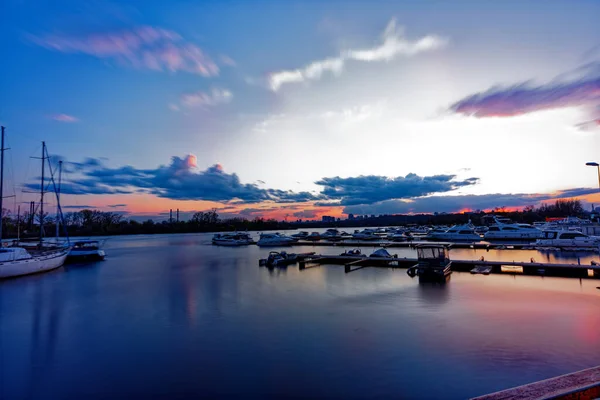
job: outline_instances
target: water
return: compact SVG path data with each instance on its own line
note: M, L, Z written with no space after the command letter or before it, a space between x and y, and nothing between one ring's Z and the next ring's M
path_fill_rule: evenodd
M400 269L365 268L346 275L342 266L322 266L299 271L297 266L273 270L258 267L258 260L270 251L256 247L232 248L210 246L210 234L110 238L106 245L107 261L92 264L69 266L50 273L0 282L0 399L163 398L215 397L224 398L336 397L341 398L466 398L598 365L600 355L600 281L504 275L476 276L455 272L447 285L421 285ZM516 259L543 261L546 254L529 251L493 251L453 250L452 258ZM342 253L343 247L305 247L293 251L314 251L330 254ZM401 256L414 256L411 249L392 249ZM582 260L599 258L589 253Z

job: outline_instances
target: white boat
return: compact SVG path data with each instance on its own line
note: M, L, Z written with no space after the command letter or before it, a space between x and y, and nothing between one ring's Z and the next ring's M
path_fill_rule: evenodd
M480 241L481 237L479 234L475 233L473 225L469 224L460 225L456 225L447 230L442 232L441 230L435 229L430 232L424 237L429 240L446 241Z
M318 241L322 238L320 233L318 232L313 232L307 236L306 237L305 239L309 241Z
M43 217L44 191L43 189L47 182L44 177L44 168L46 160L49 158L45 142L42 142L42 166L40 200L40 234L38 250L31 250L31 252L24 248L19 246L11 247L0 247L0 279L16 277L41 272L45 272L56 269L63 265L70 250L70 246L57 246L53 248L44 249L43 234ZM3 164L5 147L4 146L4 127L2 127L0 149L2 153L0 165L0 185L3 181ZM0 222L0 244L2 231L1 220ZM2 196L0 196L0 210L2 210ZM60 204L58 195L57 196L57 203ZM58 207L60 212L60 205Z
M250 235L246 233L219 233L214 235L211 242L215 245L226 246L241 246L253 244L254 242Z
M517 223L513 223L509 220L508 222L499 218L495 218L495 224L489 227L487 232L483 235L485 240L533 240L541 238L543 235L543 231L532 225Z
M368 228L360 232L357 230L352 234L352 238L356 240L377 240L381 239L381 237L375 233L376 232L372 229L368 229Z
M297 239L277 233L272 234L261 234L258 242L257 243L258 246L284 246L291 245L297 241Z
M104 241L98 240L81 240L73 243L73 246L70 251L68 255L68 259L79 260L103 260L105 257L105 252L101 248Z
M342 240L342 235L339 231L339 230L332 228L330 228L325 231L321 236L321 238L326 240L333 241Z
M397 230L391 231L388 233L387 238L388 240L396 242L400 242L409 241L414 239L410 232L405 232L400 229L395 229Z
M0 279L9 278L49 271L59 268L63 265L70 249L68 247L45 251L38 254L30 254L26 249L17 247L0 248Z
M309 236L309 232L305 231L301 231L297 233L291 235L291 237L298 239L305 239Z
M577 231L561 230L547 230L543 232L543 237L535 241L535 247L566 248L576 249L579 248L592 248L597 249L600 245L600 238L587 235Z

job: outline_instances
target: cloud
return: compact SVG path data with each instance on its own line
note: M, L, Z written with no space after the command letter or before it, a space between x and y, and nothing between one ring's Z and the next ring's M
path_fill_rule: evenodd
M538 204L543 201L564 198L570 198L597 193L598 189L582 188L575 188L551 193L519 194L495 194L448 196L433 196L402 200L388 200L368 205L350 205L344 208L344 213L351 213L360 215L367 214L391 214L445 212L454 212L464 209L480 210L493 209L497 207L518 208Z
M107 207L112 208L120 208L125 207L128 205L126 204L110 204L112 205L107 205Z
M311 219L316 217L317 216L317 212L314 210L302 210L304 211L295 212L293 215L294 217L306 219Z
M138 69L146 69L158 71L183 71L207 77L218 75L219 71L217 64L198 47L191 43L186 41L176 32L152 26L141 26L112 32L96 33L78 36L62 35L28 36L32 42L45 48L63 53L84 54L103 59L114 60L116 63Z
M180 96L180 106L174 105L170 105L171 109L178 111L182 107L190 108L216 106L216 105L229 103L232 100L233 96L232 92L226 89L218 88L212 88L210 92L199 91L191 93L187 93Z
M473 185L479 181L476 177L463 180L456 180L456 175L437 175L422 177L411 173L403 177L390 178L381 176L362 176L346 178L335 177L324 178L314 183L324 187L321 193L326 199L338 201L339 205L346 205L369 204L392 199L405 199L423 196L435 193L452 191L461 187ZM321 205L336 205L331 203L321 203Z
M596 124L600 121L600 63L591 63L574 71L563 74L552 81L541 85L534 85L528 82L520 83L512 86L491 88L486 91L474 94L462 99L450 106L450 111L461 114L474 116L479 118L492 117L510 117L537 111L570 107L587 107L592 114ZM589 123L581 124L588 128L594 125Z
M172 157L169 165L162 165L154 169L138 169L132 166L124 166L116 168L108 168L98 159L88 158L81 162L62 162L75 176L70 182L63 183L61 191L66 194L111 194L143 192L166 198L180 200L201 200L221 202L232 202L255 203L265 201L271 201L277 203L312 201L322 198L307 192L297 192L274 189L263 189L254 184L245 184L241 182L237 174L227 174L220 164L216 164L200 172L196 167L196 158L192 154L184 157ZM24 186L30 188L37 189L36 182Z
M80 121L79 120L79 119L71 115L65 114L55 114L50 116L50 118L56 121L68 123L72 123Z
M278 91L284 84L301 82L309 80L319 80L326 73L337 75L341 74L347 61L351 60L363 62L390 61L399 56L412 56L422 52L436 49L445 45L447 40L435 35L428 35L415 41L411 41L405 38L402 29L396 27L396 19L391 19L382 35L380 44L371 48L355 50L345 50L337 56L315 61L301 68L280 71L269 74L268 85L272 91Z

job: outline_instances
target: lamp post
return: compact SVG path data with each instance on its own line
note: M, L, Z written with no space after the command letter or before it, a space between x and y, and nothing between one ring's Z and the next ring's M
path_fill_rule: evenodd
M587 162L586 165L587 166L597 167L598 172L598 176L599 188L600 190L600 164L596 162Z

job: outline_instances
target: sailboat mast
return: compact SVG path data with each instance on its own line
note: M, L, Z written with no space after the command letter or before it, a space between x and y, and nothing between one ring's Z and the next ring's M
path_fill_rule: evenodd
M43 231L44 209L43 207L44 203L44 189L45 175L44 177L45 171L45 140L42 143L42 161L41 182L40 193L41 197L40 204L40 232L39 236L40 242L40 247L42 246L43 236Z
M4 148L5 128L3 125L1 128L1 133L0 156L0 248L1 246L2 235L3 225L3 179L4 157Z
M56 221L55 226L56 224L56 238L60 237L59 236L60 216L60 202L59 204L60 196L61 183L62 167L62 161L59 161L58 172L58 186L56 195L57 197L57 204Z

